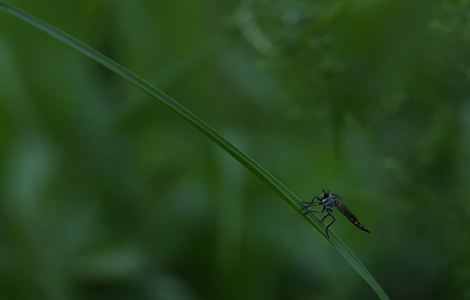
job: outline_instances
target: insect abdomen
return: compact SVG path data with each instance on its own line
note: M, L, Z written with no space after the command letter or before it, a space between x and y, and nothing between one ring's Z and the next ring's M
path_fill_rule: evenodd
M364 225L359 222L357 218L344 204L340 203L338 204L337 205L337 209L352 223L357 227L362 230L366 232L370 233L370 232Z

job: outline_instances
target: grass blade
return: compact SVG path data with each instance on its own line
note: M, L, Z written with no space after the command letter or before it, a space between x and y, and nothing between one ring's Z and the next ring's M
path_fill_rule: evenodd
M148 94L174 111L217 144L238 161L246 168L266 184L311 224L319 231L321 235L331 243L351 266L371 287L381 299L390 299L375 279L361 262L354 254L334 232L330 230L330 239L325 234L325 227L317 216L312 214L305 216L300 213L301 200L277 179L255 161L226 139L221 134L190 111L162 91L114 61L92 48L73 37L10 5L0 2L0 9L18 18L64 43L132 83Z

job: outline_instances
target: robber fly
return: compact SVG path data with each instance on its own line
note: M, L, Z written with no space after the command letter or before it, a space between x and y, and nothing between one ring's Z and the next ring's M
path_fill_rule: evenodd
M328 216L332 219L330 223L326 226L325 231L327 236L329 237L328 228L337 220L332 214L333 208L337 208L343 215L357 227L362 230L366 232L371 233L364 225L360 223L355 215L343 204L339 195L333 193L328 190L322 189L323 193L319 196L315 196L310 202L303 202L304 206L300 209L305 215L312 212L320 212L309 209L316 205L322 205L322 212L326 212L326 215L321 219L322 223Z

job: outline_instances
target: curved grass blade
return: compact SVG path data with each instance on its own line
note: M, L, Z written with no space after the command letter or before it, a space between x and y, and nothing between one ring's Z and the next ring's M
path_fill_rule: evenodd
M266 184L300 214L301 201L297 196L286 187L277 179L255 161L226 139L221 134L190 111L163 92L151 84L109 58L75 38L10 5L0 2L0 9L16 17L55 38L81 53L132 83L145 92L171 109L191 124L217 144L238 161L246 168ZM371 287L381 299L390 299L375 279L361 262L354 254L334 232L330 230L330 238L328 239L325 233L325 227L317 216L311 214L308 216L301 214L311 224L331 243L351 266Z

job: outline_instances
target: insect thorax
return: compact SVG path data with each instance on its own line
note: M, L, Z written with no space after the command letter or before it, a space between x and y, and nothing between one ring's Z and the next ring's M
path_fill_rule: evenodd
M322 198L321 204L325 207L330 209L336 207L340 202L340 200L338 196L332 193L327 193L323 199Z

